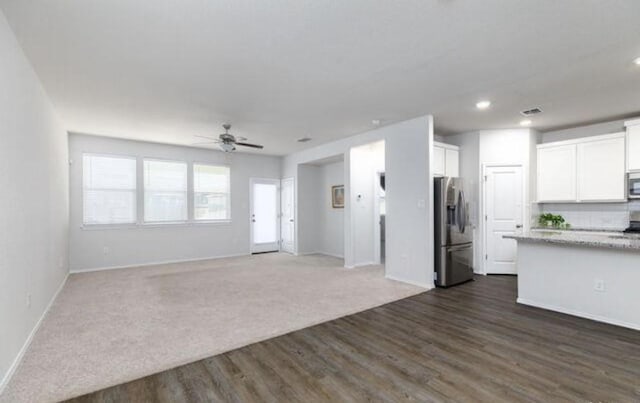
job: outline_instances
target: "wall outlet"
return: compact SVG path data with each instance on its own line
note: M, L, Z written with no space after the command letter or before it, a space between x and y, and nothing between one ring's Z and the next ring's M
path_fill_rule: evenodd
M594 290L600 292L605 292L606 288L605 289L605 284L604 280L600 279L596 279L594 282Z

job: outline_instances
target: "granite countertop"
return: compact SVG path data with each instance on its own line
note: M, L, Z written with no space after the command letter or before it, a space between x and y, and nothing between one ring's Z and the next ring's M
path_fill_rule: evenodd
M606 232L588 231L568 231L553 229L534 229L530 231L512 235L504 235L503 238L513 239L524 242L548 243L572 245L603 248L617 249L636 250L640 252L640 235L626 234L621 232L613 231Z

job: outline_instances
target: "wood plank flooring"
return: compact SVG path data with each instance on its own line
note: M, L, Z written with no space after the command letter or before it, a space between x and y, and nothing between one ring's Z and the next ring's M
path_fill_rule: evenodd
M305 329L71 400L75 402L319 402L336 401L353 402L374 401L397 402L640 402L640 332L516 304L516 278L507 276L480 276L473 282L449 289L439 289L350 316Z

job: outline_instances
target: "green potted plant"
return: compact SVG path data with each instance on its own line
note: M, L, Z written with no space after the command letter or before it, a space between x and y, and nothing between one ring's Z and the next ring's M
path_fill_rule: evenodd
M544 213L539 216L538 223L541 227L545 227L560 228L564 229L569 228L570 225L565 220L561 215L555 215L551 213Z

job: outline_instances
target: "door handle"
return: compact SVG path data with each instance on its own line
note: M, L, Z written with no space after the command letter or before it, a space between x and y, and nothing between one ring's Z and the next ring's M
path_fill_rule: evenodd
M254 219L250 220L255 223L257 221Z
M292 219L290 219L289 222L294 222L294 220Z
M516 227L518 229L522 228L524 226L520 224L517 224Z

